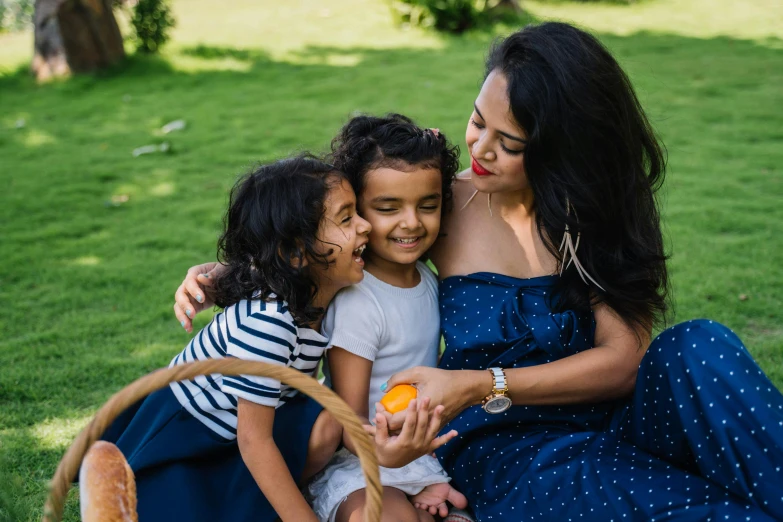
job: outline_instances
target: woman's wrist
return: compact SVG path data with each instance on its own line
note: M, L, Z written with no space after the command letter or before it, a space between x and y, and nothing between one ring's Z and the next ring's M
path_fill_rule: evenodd
M463 375L457 379L463 379L466 384L464 398L463 402L467 407L481 404L486 397L492 392L493 386L493 381L491 373L486 370L462 370Z

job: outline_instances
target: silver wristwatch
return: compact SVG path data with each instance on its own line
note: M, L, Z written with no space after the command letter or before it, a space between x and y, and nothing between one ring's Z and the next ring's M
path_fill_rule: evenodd
M510 408L512 404L511 400L508 396L508 388L506 376L504 370L500 368L488 368L493 376L493 388L491 393L482 401L482 406L485 411L490 414L496 414L504 412Z

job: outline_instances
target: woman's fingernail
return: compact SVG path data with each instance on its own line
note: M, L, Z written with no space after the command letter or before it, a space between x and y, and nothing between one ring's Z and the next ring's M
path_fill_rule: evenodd
M201 274L206 278L210 278L210 275L208 274Z
M203 300L203 298L201 294L197 294L196 297L196 299L200 304Z
M180 323L183 328L185 327L185 321L183 320L181 320Z
M191 310L187 309L186 312L186 314L190 319L191 315Z
M383 383L380 387L381 392L382 391L386 391L387 387L387 383Z

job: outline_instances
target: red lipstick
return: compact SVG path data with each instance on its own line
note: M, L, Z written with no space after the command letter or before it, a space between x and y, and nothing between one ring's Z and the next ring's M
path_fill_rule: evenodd
M471 168L476 175L481 176L488 176L494 174L483 167L473 158L472 159Z

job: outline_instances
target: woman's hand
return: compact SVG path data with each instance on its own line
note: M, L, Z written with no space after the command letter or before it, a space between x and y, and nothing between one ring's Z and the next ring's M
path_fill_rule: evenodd
M191 267L188 271L186 277L175 293L174 313L182 326L188 333L192 332L192 320L196 314L215 305L211 291L213 286L214 279L225 270L225 266L216 262L212 262Z
M395 468L404 466L421 457L430 454L456 436L457 432L453 430L439 437L437 435L441 425L441 415L444 408L440 405L436 406L430 414L429 410L430 398L412 399L404 413L405 417L403 425L399 435L390 435L385 415L378 413L375 418L376 426L365 426L365 429L375 437L376 449L379 465L386 467ZM380 406L379 402L376 407Z
M443 406L443 411L440 417L442 421L441 427L450 421L466 408L479 403L491 393L493 383L491 375L488 371L476 370L444 370L428 367L415 367L393 375L386 384L382 391L390 389L399 384L410 384L416 387L418 391L418 399L429 398L432 404ZM405 419L405 412L400 412L391 416L382 406L378 410L384 417L391 430L396 430L401 428Z

